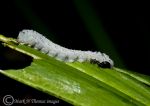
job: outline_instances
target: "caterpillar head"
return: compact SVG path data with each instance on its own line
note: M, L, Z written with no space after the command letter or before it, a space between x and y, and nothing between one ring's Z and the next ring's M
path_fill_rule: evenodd
M98 55L94 58L93 58L89 61L94 64L97 64L99 67L104 68L112 68L114 64L113 62L109 57L109 56L103 53L98 53Z

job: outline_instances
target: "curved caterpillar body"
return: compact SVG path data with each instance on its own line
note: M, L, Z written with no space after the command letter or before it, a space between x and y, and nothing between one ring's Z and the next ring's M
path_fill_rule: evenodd
M50 56L54 57L58 60L68 62L72 62L76 61L83 62L87 61L98 65L99 66L103 68L109 68L113 67L113 62L106 54L99 52L83 51L77 50L73 50L62 47L61 46L56 44L49 40L45 37L37 32L32 30L24 30L20 32L18 37L17 40L20 43L22 43L30 45L37 49L38 49L42 52Z

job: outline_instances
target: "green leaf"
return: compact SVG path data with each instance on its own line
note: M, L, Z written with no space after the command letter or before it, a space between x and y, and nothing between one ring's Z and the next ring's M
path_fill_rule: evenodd
M81 63L78 62L70 63L61 62L40 52L29 47L24 45L18 45L15 39L9 38L3 37L5 36L0 35L0 39L4 44L6 46L30 56L33 57L33 61L30 66L26 67L22 69L15 70L9 69L11 70L0 70L0 73L34 88L64 100L74 105L91 106L146 106L150 106L150 77L129 71L124 70L116 68L110 69L105 69L101 68L96 65L87 62Z

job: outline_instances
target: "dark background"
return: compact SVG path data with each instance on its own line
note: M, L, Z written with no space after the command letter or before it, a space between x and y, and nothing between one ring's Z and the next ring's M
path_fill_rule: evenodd
M30 0L9 0L11 1L6 0L0 3L0 34L10 37L16 38L19 32L23 29L32 29L37 31L43 34L56 43L68 48L74 49L85 50L99 51L107 53L115 62L115 66L144 74L150 75L149 67L150 65L150 37L149 39L150 31L150 18L148 12L148 8L143 8L140 6L131 5L122 3L119 5L114 3L109 5L108 3L100 2L97 0L87 0L88 2L75 3L74 0L50 0L46 1ZM20 68L25 66L23 65L28 65L32 60L32 59L23 55L16 53L11 50L0 45L0 69ZM84 21L82 7L86 9L83 5L90 5L100 23L100 31L99 36L94 36L90 31L85 20ZM1 86L0 91L3 95L11 93L25 95L23 94L24 90L24 85L6 78L2 75L0 75ZM91 17L90 11L88 9L85 18ZM27 87L25 92L32 92L32 88ZM88 22L94 23L95 20L89 19ZM32 96L36 98L35 93L32 93ZM10 83L10 85L6 85L6 83ZM105 37L110 39L105 40ZM111 46L110 44L108 41L111 41ZM19 88L18 86L23 86L23 87ZM11 89L12 86L15 89ZM45 93L40 95L46 95ZM89 11L89 16L87 15ZM95 29L97 28L95 24Z

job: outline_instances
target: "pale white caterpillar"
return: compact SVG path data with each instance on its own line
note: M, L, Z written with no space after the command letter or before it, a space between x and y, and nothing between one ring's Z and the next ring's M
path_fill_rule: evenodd
M113 62L109 57L109 56L103 53L99 52L84 51L78 50L74 50L68 49L56 44L49 40L41 34L38 33L38 32L31 30L24 30L20 32L19 31L19 35L17 39L18 42L21 43L27 44L32 46L37 49L38 49L42 52L50 56L54 57L58 60L68 62L75 62L73 61L85 62L85 61L96 64L101 67L104 68L110 68L114 66Z

